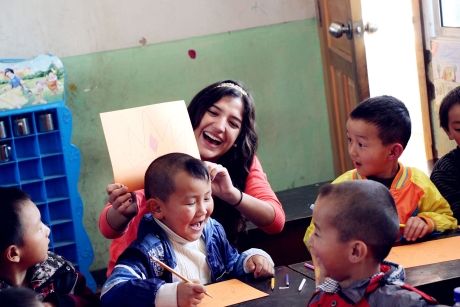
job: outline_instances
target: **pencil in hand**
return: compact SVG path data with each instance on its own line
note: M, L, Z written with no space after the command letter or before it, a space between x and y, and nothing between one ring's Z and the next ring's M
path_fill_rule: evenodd
M193 283L193 282L170 267L157 258L153 256L151 256L151 259L157 263L162 267L178 277L185 282L189 283ZM211 298L213 298L212 296L205 291L204 294Z

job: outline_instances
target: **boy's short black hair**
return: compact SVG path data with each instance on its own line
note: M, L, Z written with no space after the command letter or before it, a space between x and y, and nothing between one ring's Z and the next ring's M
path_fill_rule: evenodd
M449 117L448 119L448 114L451 108L456 104L460 104L460 86L458 86L450 91L443 99L440 106L439 111L439 115L440 125L443 129L447 131L449 130L448 123Z
M385 95L369 98L360 103L356 107L350 114L350 118L356 120L362 120L376 125L379 130L379 136L384 146L392 143L400 143L405 148L411 136L411 121L409 113L404 103L394 97Z
M11 287L0 291L0 306L17 307L36 307L43 306L40 301L38 297L36 292L31 289L23 287Z
M12 187L0 187L0 252L3 252L9 245L17 245L19 246L23 244L23 233L19 216L22 204L26 201L30 199L29 195L20 189Z
M145 195L147 200L151 198L158 198L166 202L168 198L175 190L175 177L178 172L184 171L192 177L197 179L208 180L210 179L208 171L203 162L187 154L181 153L170 153L157 158L150 164L145 173L144 184Z
M332 218L331 225L336 228L339 234L339 238L342 242L346 242L355 239L363 241L368 247L376 261L381 262L388 254L391 248L398 238L399 228L399 220L394 200L389 191L384 185L372 180L354 180L336 184L327 184L321 187L319 193L318 197L331 199L336 210L334 218Z

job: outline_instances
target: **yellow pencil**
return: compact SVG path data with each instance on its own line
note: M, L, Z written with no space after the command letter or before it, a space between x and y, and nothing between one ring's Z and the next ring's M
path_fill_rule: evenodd
M273 291L275 287L275 279L273 276L271 279L271 290Z
M190 283L194 283L191 281L187 278L164 263L155 257L153 256L151 256L152 260L156 262L162 267L175 275L184 281ZM205 291L205 295L210 296L208 297L213 298L212 296Z
M403 228L407 225L405 224L399 224L400 229L401 228Z

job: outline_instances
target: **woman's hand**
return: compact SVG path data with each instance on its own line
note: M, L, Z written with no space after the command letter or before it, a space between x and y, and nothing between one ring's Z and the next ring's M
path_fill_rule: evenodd
M125 185L117 183L109 184L106 189L108 196L108 202L112 204L112 208L119 214L123 216L128 219L130 219L137 215L138 211L138 207L136 203L136 199L134 193L129 193L128 189Z
M230 204L236 204L239 200L241 195L239 190L235 187L234 187L230 176L227 169L221 165L211 162L205 161L211 179L212 195L218 197L226 202Z

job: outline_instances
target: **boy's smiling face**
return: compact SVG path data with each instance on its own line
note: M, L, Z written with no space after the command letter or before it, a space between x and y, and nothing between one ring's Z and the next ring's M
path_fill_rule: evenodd
M211 195L211 182L208 180L198 179L191 176L184 171L179 171L175 177L175 190L165 202L158 199L150 200L154 202L152 210L154 217L160 220L179 236L191 242L198 240L201 236L205 225L209 217L213 211L214 205Z
M451 107L448 113L448 128L450 128L446 132L450 140L455 140L458 146L460 146L460 102Z
M21 208L19 214L22 232L23 243L19 248L21 253L20 256L21 260L25 265L27 267L34 265L47 259L48 255L47 256L48 246L50 241L49 238L50 230L41 220L40 212L35 204L28 199Z
M360 175L365 177L372 176L383 178L390 178L395 175L394 173L394 160L389 159L393 144L383 145L379 135L379 130L377 126L364 120L349 118L346 125L347 130L348 148L349 155L355 167Z

